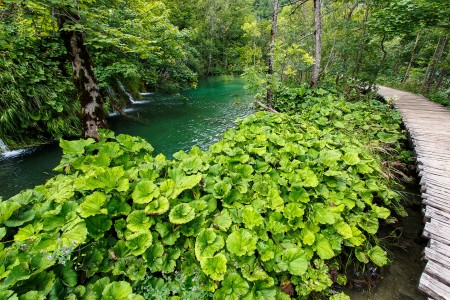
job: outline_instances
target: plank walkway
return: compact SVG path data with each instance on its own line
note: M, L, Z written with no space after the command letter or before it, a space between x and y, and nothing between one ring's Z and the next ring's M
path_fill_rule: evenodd
M378 93L386 99L392 97L394 106L400 113L411 138L417 158L417 170L420 177L421 192L424 206L424 218L425 224L423 236L430 240L424 251L424 257L427 263L419 282L419 289L431 299L440 300L450 300L450 294L450 110L422 96L386 87L380 86Z

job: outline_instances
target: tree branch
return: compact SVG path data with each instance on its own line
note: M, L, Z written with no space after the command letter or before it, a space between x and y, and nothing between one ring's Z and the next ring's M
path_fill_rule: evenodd
M298 3L301 2L298 6L300 6L307 2L309 0L294 0L296 1L292 1L288 3L281 5L281 7L283 7L293 5Z
M255 103L259 105L261 107L267 111L275 113L280 113L274 109L267 106L260 102L261 101L255 100Z

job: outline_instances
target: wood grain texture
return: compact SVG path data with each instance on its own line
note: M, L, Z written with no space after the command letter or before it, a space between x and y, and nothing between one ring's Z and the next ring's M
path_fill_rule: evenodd
M416 167L420 178L420 183L424 207L424 217L425 225L423 236L429 238L429 245L424 251L424 258L428 261L420 280L419 289L431 299L450 299L450 111L441 105L433 102L422 96L382 86L379 86L378 93L386 99L392 102L394 106L400 113L412 143L416 156Z

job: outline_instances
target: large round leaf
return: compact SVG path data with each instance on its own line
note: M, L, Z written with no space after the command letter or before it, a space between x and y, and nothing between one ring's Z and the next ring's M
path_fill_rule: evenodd
M169 219L171 223L178 224L184 224L194 219L195 217L195 208L190 205L186 203L182 203L172 208L169 214Z

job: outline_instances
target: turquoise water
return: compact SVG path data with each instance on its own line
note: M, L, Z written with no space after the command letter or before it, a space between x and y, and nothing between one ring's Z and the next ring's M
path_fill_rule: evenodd
M180 150L187 150L196 145L204 149L219 139L222 133L228 128L232 127L236 118L245 116L253 112L252 96L244 90L244 80L238 79L211 78L200 82L197 89L188 90L174 95L159 95L155 94L144 96L140 104L134 104L127 109L127 116L113 116L109 118L110 128L117 133L123 133L142 137L151 143L155 149L154 154L161 153L169 157L174 153ZM25 189L30 188L43 183L54 174L51 170L59 163L62 153L57 145L48 145L19 152L10 153L5 156L0 156L0 196L6 199Z

